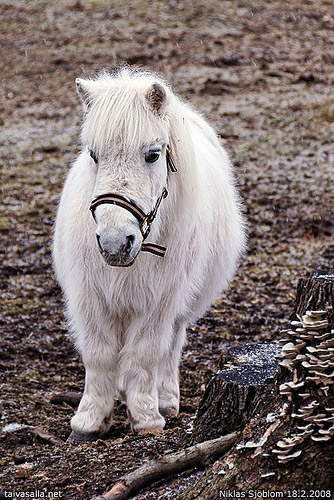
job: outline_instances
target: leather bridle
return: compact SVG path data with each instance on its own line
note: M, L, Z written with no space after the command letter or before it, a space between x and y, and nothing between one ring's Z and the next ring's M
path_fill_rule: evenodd
M146 214L132 201L127 200L125 197L115 193L108 193L100 195L91 202L90 210L95 221L96 220L95 211L98 206L104 204L110 204L119 206L127 210L138 220L141 233L145 241L150 232L151 226L155 218L162 200L167 197L168 193L167 188L165 187L156 202L155 206L152 211ZM167 248L156 244L148 243L143 243L141 249L143 251L149 252L164 258ZM171 148L167 145L166 150L166 157L167 169L171 170L171 172L176 172L177 169L172 158Z

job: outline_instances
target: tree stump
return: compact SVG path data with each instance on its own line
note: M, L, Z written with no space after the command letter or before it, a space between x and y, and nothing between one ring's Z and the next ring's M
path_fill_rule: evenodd
M205 429L213 426L215 433L221 425L232 430L244 426L238 443L222 459L218 461L201 477L179 496L179 500L210 500L214 498L249 498L247 492L251 491L255 499L255 492L265 492L268 499L272 491L280 498L298 498L314 496L333 499L334 487L334 395L334 324L333 320L334 298L334 273L317 272L299 281L296 300L290 325L282 334L282 358L277 377L268 380L272 390L265 391L266 384L260 384L260 404L254 404L256 398L250 402L250 409L244 399L245 390L242 385L227 394L228 404L222 400L229 381L221 381L218 374L209 383L198 413L195 426L195 437L201 440ZM242 417L234 408L244 408L251 416ZM223 416L218 412L219 408L223 408ZM209 422L205 428L205 417ZM229 404L231 411L229 418Z
M290 318L295 319L302 316L308 310L318 310L327 308L329 315L329 320L333 328L334 325L334 273L318 270L320 271L313 271L310 277L300 279L297 286L297 294L293 312Z
M257 409L266 398L267 392L272 390L274 381L278 371L279 354L281 350L277 344L247 344L240 347L233 347L225 349L220 358L219 363L220 370L210 380L198 409L197 416L194 423L194 430L193 435L196 442L217 437L228 433L231 429L238 430L244 427Z

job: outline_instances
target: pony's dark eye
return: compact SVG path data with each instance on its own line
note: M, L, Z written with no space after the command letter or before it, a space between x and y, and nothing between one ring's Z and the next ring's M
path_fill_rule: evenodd
M151 150L146 153L145 154L145 161L148 163L155 163L160 157L160 151L155 150Z
M96 154L93 152L95 151L89 150L90 155L93 160L97 165L98 161L98 158Z

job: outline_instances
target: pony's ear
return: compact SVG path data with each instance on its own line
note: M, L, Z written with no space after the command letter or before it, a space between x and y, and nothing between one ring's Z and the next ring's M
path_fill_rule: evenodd
M78 94L80 98L84 108L85 113L89 108L89 106L92 100L92 98L90 95L90 91L89 86L90 88L90 82L89 80L85 80L81 78L77 78L75 79L76 89Z
M167 94L165 88L159 83L155 81L148 91L147 90L146 98L152 110L158 115L163 116L166 108L167 102Z
M106 88L105 82L98 80L93 80L78 78L76 78L75 81L77 91L83 104L84 110L88 111L89 108L94 99L98 97Z

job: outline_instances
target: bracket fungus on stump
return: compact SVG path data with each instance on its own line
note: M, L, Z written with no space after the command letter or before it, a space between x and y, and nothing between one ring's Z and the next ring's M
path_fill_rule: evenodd
M331 304L324 310L309 310L301 315L297 314L298 320L293 320L289 329L284 331L286 337L281 340L282 350L282 360L280 365L289 370L291 374L291 380L283 383L279 386L280 394L287 396L291 409L290 417L297 422L296 432L276 442L276 447L271 451L277 455L279 462L286 462L300 456L302 451L297 448L307 439L311 439L316 442L329 441L334 434L334 331L331 327L329 319L333 313Z

